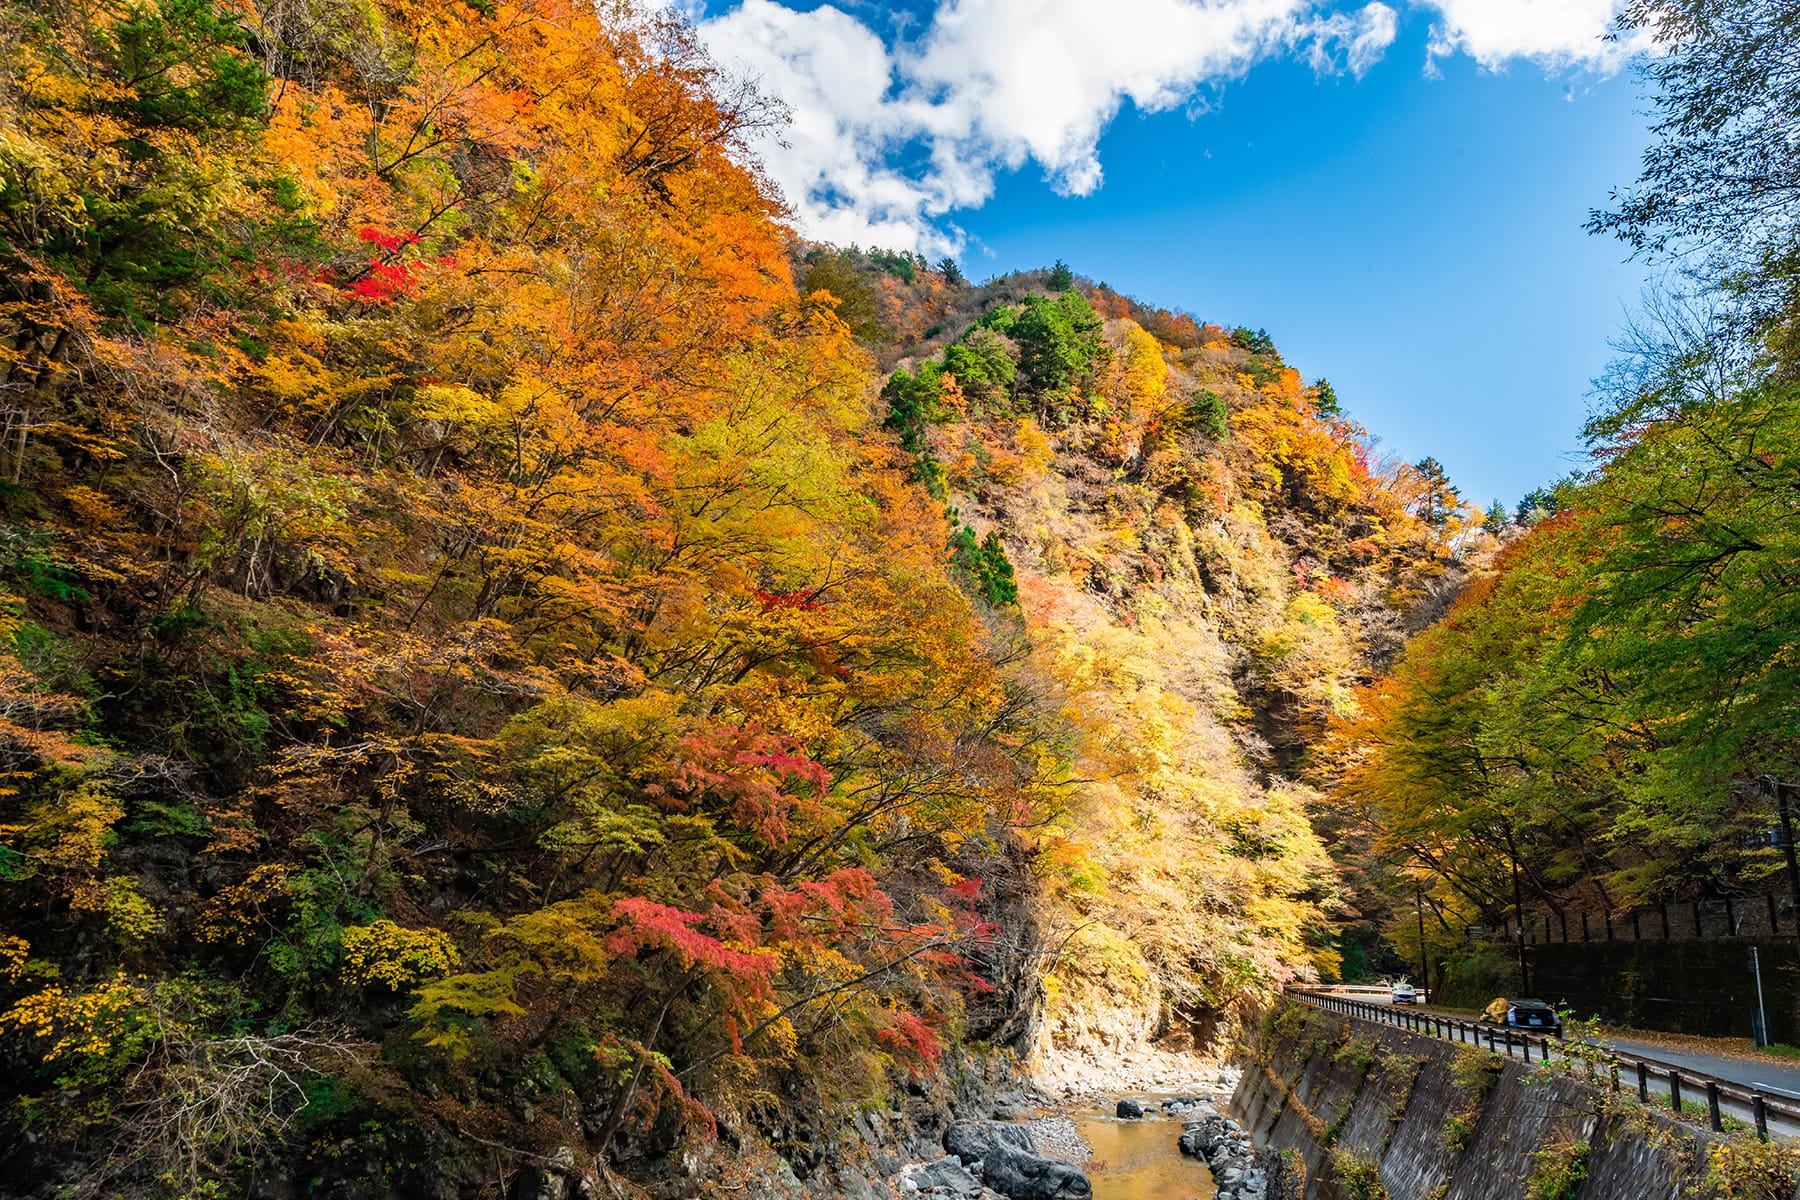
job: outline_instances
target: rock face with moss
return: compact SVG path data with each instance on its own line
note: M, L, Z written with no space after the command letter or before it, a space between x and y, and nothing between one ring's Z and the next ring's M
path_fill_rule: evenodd
M1717 1135L1638 1104L1633 1094L1588 1087L1579 1065L1527 1066L1473 1046L1461 1046L1284 1003L1272 1009L1246 1040L1244 1074L1229 1107L1264 1149L1297 1158L1305 1200L1668 1200L1679 1196L1725 1200L1792 1200L1800 1151L1755 1143L1742 1134Z

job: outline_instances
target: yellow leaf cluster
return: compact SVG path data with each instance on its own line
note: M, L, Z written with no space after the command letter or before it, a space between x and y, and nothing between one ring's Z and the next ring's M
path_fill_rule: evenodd
M364 986L377 984L398 990L449 970L460 961L460 953L448 935L438 930L405 928L383 918L370 925L345 927L341 936L343 959L342 976L348 984Z

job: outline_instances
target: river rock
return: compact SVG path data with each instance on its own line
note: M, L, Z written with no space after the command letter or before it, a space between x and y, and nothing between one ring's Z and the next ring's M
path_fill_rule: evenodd
M1039 1157L1040 1151L1029 1128L1022 1125L972 1120L954 1122L944 1135L944 1148L965 1166L984 1161L995 1148L1004 1148Z
M1116 1107L1116 1114L1117 1118L1132 1119L1140 1118L1145 1114L1141 1104L1134 1100L1127 1098L1118 1100Z
M1069 1164L996 1144L983 1161L983 1177L987 1186L1013 1200L1087 1200L1092 1194L1091 1184L1082 1172Z
M908 1196L940 1197L950 1200L968 1200L981 1196L985 1189L980 1182L951 1154L933 1162L910 1164L902 1169L896 1182L899 1190Z
M1045 1157L1056 1158L1075 1163L1085 1162L1092 1156L1092 1149L1080 1135L1073 1120L1064 1114L1033 1119L1028 1125L1039 1154Z

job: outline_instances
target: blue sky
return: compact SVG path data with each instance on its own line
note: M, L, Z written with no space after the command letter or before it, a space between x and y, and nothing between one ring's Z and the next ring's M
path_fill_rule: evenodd
M1439 457L1471 501L1506 501L1575 467L1588 395L1645 277L1616 244L1583 233L1585 213L1634 177L1646 138L1639 89L1620 48L1595 41L1612 0L1448 0L1333 10L1290 0L1130 0L1095 27L1089 0L947 0L935 7L714 4L701 28L726 63L755 74L796 113L784 139L761 148L804 230L831 239L953 253L975 277L1058 260L1127 294L1223 323L1265 327L1303 375L1329 377L1347 408L1400 457Z

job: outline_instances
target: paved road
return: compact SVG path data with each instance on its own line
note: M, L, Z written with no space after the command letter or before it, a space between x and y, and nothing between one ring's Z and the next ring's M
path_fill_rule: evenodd
M1771 1095L1800 1102L1800 1064L1791 1065L1716 1053L1676 1048L1627 1038L1602 1038L1603 1045L1622 1054L1653 1060L1743 1086L1755 1088ZM1474 1014L1431 1007L1402 1005L1397 1008L1464 1021L1473 1020ZM1749 1118L1748 1107L1728 1100L1721 1107L1727 1113L1745 1120ZM1666 1077L1658 1080L1653 1070L1650 1082L1651 1094L1665 1097L1669 1094ZM1353 995L1344 997L1372 1004L1392 1005L1385 996ZM1695 1092L1690 1085L1684 1089L1684 1100L1704 1102L1704 1092ZM1634 1080L1627 1078L1622 1081L1627 1088L1634 1086ZM1800 1133L1800 1129L1783 1129L1783 1133Z
M1602 1039L1607 1047L1624 1053L1665 1062L1727 1081L1755 1087L1769 1093L1800 1101L1800 1066L1766 1062L1762 1060L1699 1052L1626 1039Z

